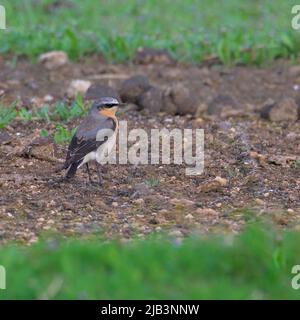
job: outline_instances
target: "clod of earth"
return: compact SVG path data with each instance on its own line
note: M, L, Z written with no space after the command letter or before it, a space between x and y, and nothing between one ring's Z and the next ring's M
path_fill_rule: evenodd
M88 100L97 100L104 97L111 97L115 98L120 101L120 97L117 91L117 90L112 87L104 85L98 84L94 84L89 87L85 95L85 99Z
M182 115L190 114L194 115L197 111L199 102L197 100L196 95L191 92L190 89L181 83L177 82L164 90L163 95L163 106L162 110L168 114L173 115L177 114Z
M234 97L230 95L224 94L219 94L208 104L207 113L210 115L221 115L222 113L230 111L235 110L238 108L238 103Z
M151 114L155 114L159 112L163 106L163 92L159 88L153 87L143 93L138 99L137 104L142 108L149 111Z
M142 75L137 75L132 77L131 77L123 82L119 92L120 92L120 96L122 100L122 101L131 103L138 104L139 97L144 93L151 88L148 78Z
M170 64L174 63L174 60L171 55L167 50L163 49L158 49L139 47L141 48L138 48L133 59L134 63L139 64L143 64L145 65L154 63L157 64Z
M300 108L297 104L295 100L292 98L284 98L277 102L276 102L271 99L268 99L263 105L260 112L261 116L274 122L289 121L297 121L298 119L298 115Z

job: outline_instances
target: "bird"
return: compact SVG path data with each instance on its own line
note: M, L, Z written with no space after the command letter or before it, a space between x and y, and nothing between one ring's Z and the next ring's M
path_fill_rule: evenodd
M96 160L97 175L98 177L100 186L102 183L99 165L105 153L107 156L112 150L116 142L116 138L118 129L118 121L116 114L118 108L121 104L116 98L110 97L103 97L93 102L89 114L82 121L77 128L68 148L66 159L62 169L67 170L65 177L68 180L74 177L78 169L85 164L87 171L90 183L94 183L91 177L91 173L89 167L89 161Z

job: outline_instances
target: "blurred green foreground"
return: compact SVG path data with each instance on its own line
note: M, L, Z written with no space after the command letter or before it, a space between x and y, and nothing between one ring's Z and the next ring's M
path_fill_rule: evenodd
M135 240L126 244L114 242L107 243L97 240L73 240L61 241L55 238L50 238L30 247L24 247L9 245L0 248L0 263L7 269L6 290L0 290L0 299L168 299L288 299L299 299L300 291L292 288L291 281L294 276L291 272L293 266L300 263L300 233L288 232L280 235L265 228L251 227L240 235L212 238L189 238L180 242L164 237L158 237L146 240Z

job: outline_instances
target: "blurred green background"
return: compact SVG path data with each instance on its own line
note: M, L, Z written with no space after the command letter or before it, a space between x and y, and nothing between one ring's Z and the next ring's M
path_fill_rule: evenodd
M251 0L188 0L184 1L176 0L130 0L124 1L82 0L1 0L0 4L5 5L7 13L7 22L8 30L1 32L1 40L0 51L13 53L18 55L23 54L33 57L43 52L55 49L64 50L73 58L77 58L87 54L100 53L110 62L122 62L132 58L135 51L140 45L153 48L166 48L177 60L198 63L210 55L216 55L225 63L259 63L271 61L278 57L287 57L294 58L300 50L300 33L291 28L291 8L298 1L288 0Z

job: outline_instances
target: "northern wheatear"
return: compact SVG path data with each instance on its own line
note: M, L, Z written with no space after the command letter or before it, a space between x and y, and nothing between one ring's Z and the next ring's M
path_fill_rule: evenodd
M92 182L88 162L92 160L96 160L96 164L99 183L101 183L101 179L99 165L105 154L107 156L112 150L116 142L116 139L118 127L118 121L115 114L120 104L117 99L110 97L104 97L94 102L92 106L89 114L79 125L70 143L65 163L62 169L67 169L66 178L69 179L74 177L78 168L85 164L86 166L90 182Z

